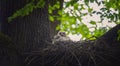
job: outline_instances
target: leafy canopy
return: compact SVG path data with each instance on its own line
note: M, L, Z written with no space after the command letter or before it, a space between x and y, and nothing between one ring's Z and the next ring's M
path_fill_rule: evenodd
M97 23L101 23L105 20L107 19L111 22L113 22L117 24L119 24L120 22L120 0L65 0L63 3L63 7L64 8L60 9L60 4L62 4L58 1L53 5L49 5L49 9L48 10L49 14L49 18L51 22L54 22L55 19L59 20L60 22L61 20L61 24L57 27L56 28L57 30L66 31L68 33L76 34L80 34L82 35L82 39L83 38L89 39L88 38L92 40L96 39L96 37L100 37L103 34L108 30L108 27L98 27ZM10 21L19 16L23 16L27 15L33 11L33 10L37 8L41 8L44 7L45 3L45 1L43 0L39 0L36 5L34 2L36 0L33 0L27 4L22 8L16 11L13 15L8 18L9 22ZM99 15L100 17L100 21L89 20L88 23L94 27L89 27L86 25L84 20L82 19L86 16L88 16L88 14L91 18L94 15ZM96 5L99 6L104 6L99 9L101 10L96 10L91 6L89 5L92 3L98 4ZM57 15L53 15L53 10L58 10ZM90 31L90 29L93 29L93 31Z

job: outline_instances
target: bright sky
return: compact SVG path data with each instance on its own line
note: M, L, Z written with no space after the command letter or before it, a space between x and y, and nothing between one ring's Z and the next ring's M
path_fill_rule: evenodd
M92 26L89 22L92 20L97 22L100 21L100 16L99 15L95 15L95 14L91 17L90 15L83 17L83 21L88 27L92 27L93 25ZM112 27L116 25L116 24L112 22L113 23L109 23L108 20L109 19L107 19L102 22L104 23L97 23L97 26L100 27L104 27L108 26ZM69 36L71 40L75 41L79 41L81 37L81 35L74 35L70 34ZM90 6L95 10L99 11L101 7L105 7L103 5L99 6L95 3L90 3ZM79 3L83 3L83 0L79 0ZM87 12L87 10L82 11L85 12ZM66 1L71 1L69 0L63 0ZM93 30L92 28L91 31ZM97 0L99 1L101 0Z

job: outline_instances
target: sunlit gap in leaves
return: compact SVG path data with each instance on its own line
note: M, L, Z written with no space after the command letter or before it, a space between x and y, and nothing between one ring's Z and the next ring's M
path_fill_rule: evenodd
M95 27L97 24L97 28L111 27L115 26L116 24L115 23L110 21L110 20L106 18L102 21L104 22L101 22L100 17L100 15L98 14L92 14L92 16L88 14L88 15L82 17L82 22L86 25L88 25L86 26L90 28L89 29L91 32L95 30L96 29L91 27ZM71 32L69 35L70 39L74 41L78 41L81 40L82 35L78 34L76 34L72 35ZM100 11L100 8L105 7L102 3L99 7L96 3L91 3L89 4L92 9L96 11ZM72 6L69 7L64 10L64 12L68 12L69 14L70 10L70 9L74 9L74 7ZM87 6L85 5L83 5L85 8L85 10L80 11L83 13L88 13ZM79 0L78 3L80 4L84 4L84 1L83 3L84 0ZM96 23L96 25L94 25L90 24L90 21L95 21ZM65 2L69 2L71 0L64 0ZM79 15L81 14L79 12L75 12ZM111 10L114 12L115 12L112 8ZM75 25L72 25L72 27L75 27ZM78 20L77 23L80 23ZM70 14L71 16L73 15L71 14ZM100 1L102 0L97 0Z

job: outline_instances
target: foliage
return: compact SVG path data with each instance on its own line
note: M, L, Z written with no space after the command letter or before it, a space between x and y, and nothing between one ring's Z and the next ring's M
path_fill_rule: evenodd
M95 26L94 29L95 30L91 32L90 29L85 23L83 19L86 16L90 15L92 17L93 14L100 15L101 23L107 18L109 21L110 22L115 22L117 25L119 22L119 7L114 7L114 8L110 5L112 4L114 0L113 1L111 0L109 1L105 0L107 1L91 0L83 0L85 1L79 0L68 0L70 1L65 1L63 6L63 10L62 11L59 15L62 15L59 18L60 21L61 19L61 25L60 25L56 28L59 29L63 31L65 31L69 33L76 34L81 34L82 36L82 38L88 38L93 40L94 39L96 38L94 37L99 37L105 33L106 31L107 33L108 27L97 27L97 24L98 22L92 20L91 19L88 23L94 26ZM95 3L99 6L104 5L104 7L102 7L101 6L100 11L98 11L94 10L89 4L91 3ZM114 5L116 5L116 3L120 3L116 1L115 0ZM87 12L82 12L85 11Z
M120 22L120 0L65 0L63 3L63 7L60 11L59 7L60 9L60 5L61 3L59 1L55 2L57 3L53 5L49 5L49 9L48 10L49 14L49 18L51 22L54 22L55 19L59 20L60 22L61 20L61 24L56 28L57 30L66 31L68 33L77 34L81 34L82 36L82 38L89 38L94 39L96 38L95 37L99 37L102 35L108 30L107 27L97 27L97 24L98 22L102 23L105 19L106 21L106 17L110 22L116 22L114 23L119 24ZM13 15L8 18L9 22L10 21L19 16L23 16L27 15L33 11L33 10L37 8L41 8L44 7L45 1L43 0L38 0L37 4L34 3L35 0L33 0L27 4L22 8L16 11ZM94 26L96 27L91 27L95 29L92 31L90 31L91 28L86 25L83 19L84 17L89 15L91 18L94 14L99 15L101 20L97 22L97 21L92 20L88 21L89 24ZM102 7L101 7L99 11L93 9L90 5L90 3L95 3L99 6L104 6ZM57 15L53 15L53 11L55 10L59 10L57 12L58 14ZM94 38L92 38L90 37L92 37ZM94 37L93 36L96 36Z
M49 18L51 22L54 22L54 19L59 17L57 16L59 15L53 15L54 10L60 9L60 3L61 2L57 1L56 4L52 5L54 6L50 5L49 4L49 9L48 10L49 14ZM59 10L58 14L61 14L60 10Z
M27 4L22 8L16 11L13 15L8 18L8 22L10 22L17 17L22 16L22 17L30 14L33 10L34 9L38 8L42 8L43 7L45 3L44 0L41 0L36 3L38 4L33 3L36 1L34 0L33 0Z

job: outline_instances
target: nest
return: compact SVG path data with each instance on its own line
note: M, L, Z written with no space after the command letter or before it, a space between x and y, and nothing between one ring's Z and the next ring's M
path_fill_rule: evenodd
M114 66L115 64L119 64L120 60L119 61L120 56L118 54L114 54L119 52L117 48L117 50L115 49L114 51L114 47L106 45L102 40L102 45L100 42L96 41L84 40L86 41L80 41L76 42L70 41L58 41L54 44L50 44L46 47L42 49L41 49L38 51L34 51L28 54L25 60L26 66Z

